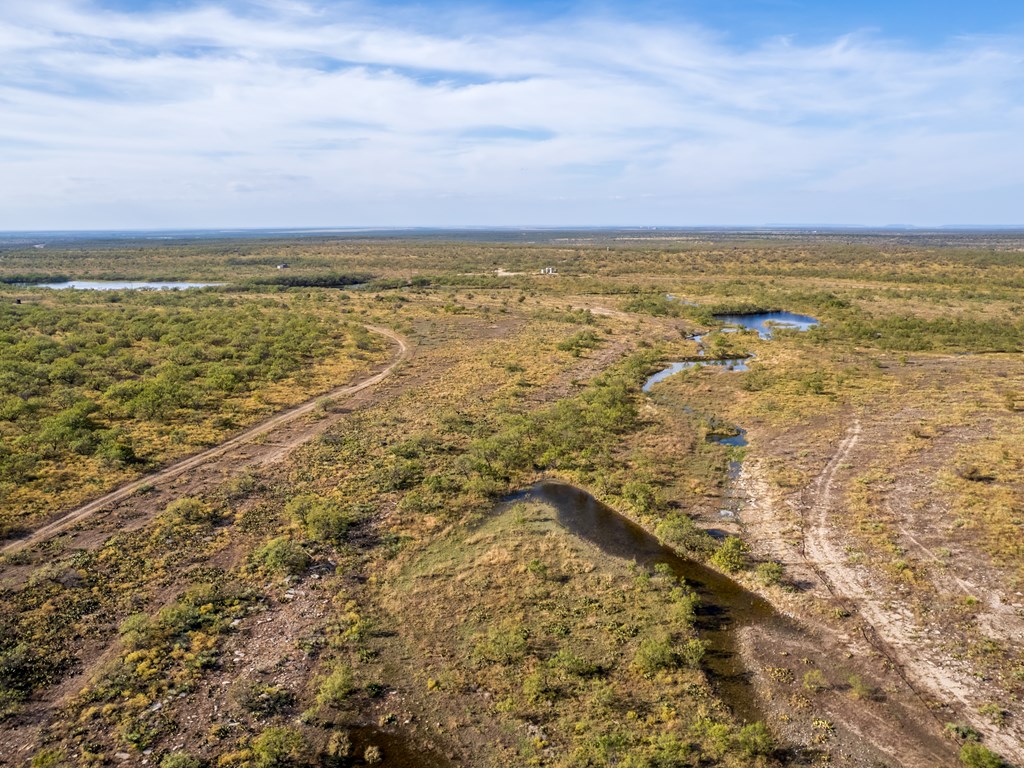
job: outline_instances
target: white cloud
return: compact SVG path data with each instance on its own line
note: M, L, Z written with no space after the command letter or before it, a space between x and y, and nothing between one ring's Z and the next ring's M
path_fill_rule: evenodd
M707 29L658 27L606 18L525 28L504 26L479 16L446 33L382 18L368 6L347 6L343 13L289 0L260 2L257 14L215 4L176 12L116 13L71 0L38 0L0 6L0 229L177 226L577 223L754 223L783 220L877 223L1016 222L1021 217L1008 190L1024 186L1024 109L1021 40L992 38L954 41L940 49L915 51L854 34L817 47L777 39L744 51L725 46Z

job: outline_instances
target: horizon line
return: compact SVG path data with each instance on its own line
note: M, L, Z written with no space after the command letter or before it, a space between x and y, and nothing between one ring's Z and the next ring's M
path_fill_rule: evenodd
M347 225L245 227L145 227L29 229L0 229L0 236L115 234L178 233L184 234L195 233L237 234L252 233L302 234L320 234L372 232L431 231L449 232L562 231L639 231L643 232L672 231L774 231L781 230L804 231L820 230L840 232L847 231L890 231L913 232L944 231L1024 231L1024 224L939 224L935 225L891 224L766 223L762 224L698 224L676 225L670 224L648 225L631 224L609 225L560 224L480 225L385 225L381 226Z

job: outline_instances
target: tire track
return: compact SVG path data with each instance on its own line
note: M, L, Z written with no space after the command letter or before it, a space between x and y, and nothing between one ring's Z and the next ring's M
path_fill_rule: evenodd
M933 658L925 653L916 637L916 626L897 609L880 602L878 590L873 590L867 572L847 563L845 551L832 539L829 519L836 507L835 490L836 474L861 440L861 421L857 417L822 472L808 489L813 500L806 512L801 549L806 560L833 598L844 608L861 618L860 632L869 645L890 664L895 672L928 709L939 724L944 720L933 708L933 701L955 701L960 717L986 735L986 743L1011 760L1024 760L1024 736L1017 727L996 731L977 713L980 704L965 672L951 668L940 658Z

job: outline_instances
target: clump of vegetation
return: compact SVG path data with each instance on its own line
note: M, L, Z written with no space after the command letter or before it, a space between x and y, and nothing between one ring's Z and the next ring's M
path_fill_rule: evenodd
M696 525L691 518L681 512L672 512L661 520L655 527L655 534L662 540L674 548L690 556L703 559L710 555L715 549L714 539L703 529Z
M221 516L218 510L198 499L189 497L184 497L171 502L165 509L165 515L172 520L179 520L188 524L212 524L218 521Z
M593 331L587 330L579 332L560 342L555 346L558 350L568 352L574 356L579 356L583 351L596 348L601 345L601 340Z
M490 628L483 639L476 644L473 650L473 657L481 662L508 665L520 662L524 657L528 648L527 639L527 634L523 628L512 624L504 624Z
M775 740L769 729L763 722L759 721L742 726L736 735L735 740L742 755L752 758L771 755L775 748Z
M303 733L297 729L288 727L274 726L268 728L253 740L251 749L254 763L259 768L300 768L304 766L312 765L314 755Z
M959 755L960 761L968 768L1005 768L1006 764L1000 756L981 744L975 741L969 741L962 746Z
M669 316L676 317L682 314L684 305L677 301L671 299L662 293L643 293L631 297L622 304L622 309L627 312L631 312L656 316Z
M824 673L818 669L810 669L803 675L802 684L805 689L814 693L824 690L830 686Z
M354 688L352 673L349 667L343 664L336 664L330 672L320 680L316 699L318 704L322 706L340 706L349 696Z
M186 752L175 752L164 756L161 760L160 764L160 768L203 768L207 764L202 760L193 756Z
M248 712L260 717L268 717L284 713L293 708L297 700L295 693L284 686L251 681L241 682L233 692L234 702Z
M763 562L758 564L755 570L755 575L759 582L765 586L773 586L779 584L783 575L783 568L781 564L773 561Z
M710 561L723 570L729 573L736 573L746 568L749 548L742 540L734 536L730 536L725 539L719 547L711 556Z
M311 558L307 551L298 543L286 536L280 536L269 541L254 553L254 561L270 573L281 575L296 576L304 572L311 563Z
M335 501L318 497L310 494L304 494L293 498L286 505L285 511L287 515L301 525L307 536L314 540L330 542L337 542L343 540L354 521L352 513Z

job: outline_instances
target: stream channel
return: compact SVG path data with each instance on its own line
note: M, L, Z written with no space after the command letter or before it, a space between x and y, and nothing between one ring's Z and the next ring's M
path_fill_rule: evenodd
M558 522L570 532L594 544L607 554L633 561L650 570L660 564L667 565L676 577L685 581L700 597L696 626L701 638L707 642L708 648L703 664L720 697L740 721L753 721L763 718L751 680L737 647L737 630L748 625L780 632L788 631L789 624L767 601L721 573L683 556L659 541L655 536L582 490L560 482L542 481L511 498L545 502L556 509ZM819 323L815 318L784 312L715 316L720 321L756 331L763 339L771 338L773 328L781 327L805 330ZM700 365L720 367L732 371L747 371L746 359L708 359L677 362L651 376L642 387L647 393L657 383L680 371ZM747 445L745 429L733 428L729 434L709 434L707 440L726 446L739 448ZM729 484L733 484L740 471L740 461L732 460L728 466ZM698 357L704 357L703 336L696 336L699 347ZM722 516L735 516L731 510L722 510Z
M519 501L538 501L555 508L558 523L569 532L589 542L610 556L632 561L651 571L660 564L665 564L701 598L696 611L696 630L708 646L702 665L720 697L739 721L753 722L764 718L747 668L738 649L737 630L750 625L784 634L792 626L765 600L719 572L683 556L659 541L655 536L584 491L564 483L543 480L503 501L502 508ZM439 755L418 750L404 734L383 728L363 727L350 731L355 755L361 756L368 745L380 748L383 757L382 768L444 768L450 764ZM773 326L804 330L818 323L814 318L781 312L715 317L721 321L757 331L762 338L771 338ZM701 359L675 362L648 378L643 387L644 392L675 373L698 366L716 367L735 372L746 371L748 357L733 359ZM746 447L745 430L734 427L726 433L709 434L707 440L729 447ZM740 472L740 461L731 460L727 471L730 486ZM704 358L703 336L696 336L699 358ZM722 516L732 516L736 513L723 509Z

